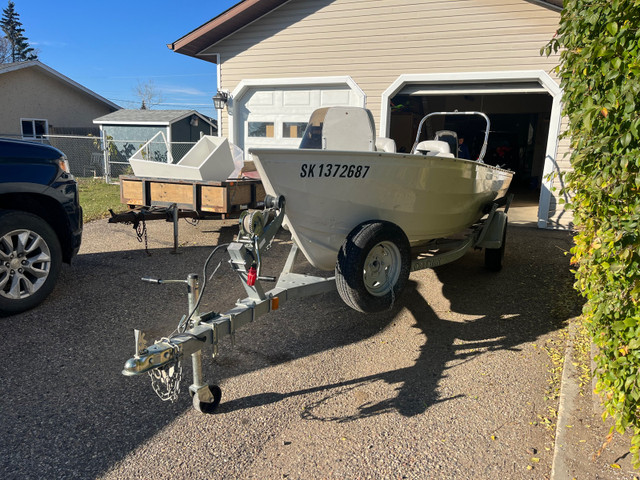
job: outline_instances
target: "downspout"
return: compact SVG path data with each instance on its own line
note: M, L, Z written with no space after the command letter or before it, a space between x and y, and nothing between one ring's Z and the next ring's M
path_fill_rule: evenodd
M214 55L216 55L216 92L221 89L221 61L220 54L218 53ZM216 110L217 116L217 136L222 138L222 114L223 110ZM227 103L227 109L229 106Z

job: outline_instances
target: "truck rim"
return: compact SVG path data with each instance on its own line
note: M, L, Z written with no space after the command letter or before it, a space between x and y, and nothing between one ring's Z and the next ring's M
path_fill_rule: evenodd
M21 299L33 295L45 282L49 274L51 266L51 252L45 240L38 234L29 230L21 229L9 232L0 239L0 295L10 299Z

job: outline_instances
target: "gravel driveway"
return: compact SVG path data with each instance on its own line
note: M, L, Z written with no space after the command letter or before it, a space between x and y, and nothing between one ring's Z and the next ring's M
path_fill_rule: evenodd
M193 226L180 222L180 253L171 255L172 225L160 221L148 223L150 256L146 256L131 227L98 221L86 225L82 249L72 266L65 266L54 294L40 307L19 316L0 319L5 355L1 368L0 479L71 478L316 479L549 478L553 432L543 424L557 404L549 401L551 359L544 348L561 341L560 330L574 313L567 252L572 243L568 233L510 227L504 270L497 274L484 271L482 252L472 252L456 263L412 274L409 288L396 310L367 316L348 309L335 292L292 302L239 331L233 350L227 336L214 363L206 349L205 376L222 387L223 401L215 415L204 416L193 410L186 388L190 383L190 362L186 363L182 394L176 404L164 403L153 393L148 376L129 378L120 375L123 364L133 353L133 327L141 327L151 340L170 333L186 309L186 289L179 285L154 285L141 282L139 277L184 278L191 272L199 272L213 245L230 241L237 230L233 221L209 221ZM225 262L207 289L202 310L226 310L245 292ZM279 273L290 244L287 233L282 231L265 261L264 275Z

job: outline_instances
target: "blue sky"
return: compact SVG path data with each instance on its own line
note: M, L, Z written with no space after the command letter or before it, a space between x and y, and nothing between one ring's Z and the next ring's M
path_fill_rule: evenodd
M239 0L220 0L179 4L175 1L157 0L112 0L108 2L74 1L13 0L30 45L39 51L39 60L57 71L119 105L125 108L138 108L140 102L134 90L139 83L153 82L154 88L162 94L164 104L154 108L177 109L194 109L213 118L217 116L211 100L216 91L216 64L172 52L166 45L173 42L239 2ZM7 8L8 0L0 0L0 9Z

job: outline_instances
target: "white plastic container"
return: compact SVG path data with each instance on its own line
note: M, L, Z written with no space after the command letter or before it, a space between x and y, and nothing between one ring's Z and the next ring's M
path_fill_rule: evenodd
M130 163L136 176L145 177L152 177L182 180L211 181L225 181L234 172L235 166L227 137L203 136L187 153L177 164L165 163L143 159L144 146L135 153L130 159Z

